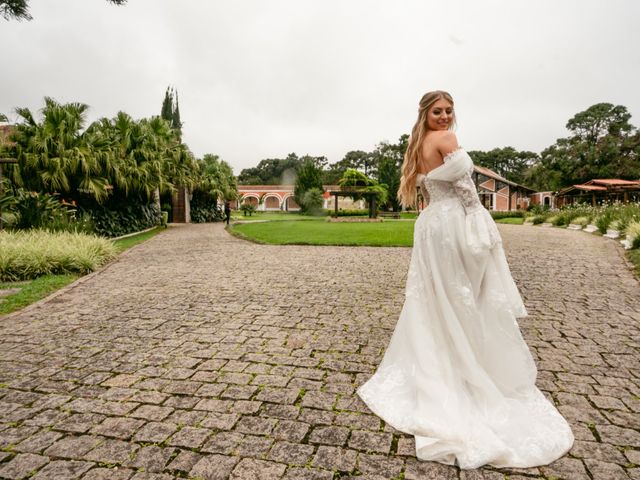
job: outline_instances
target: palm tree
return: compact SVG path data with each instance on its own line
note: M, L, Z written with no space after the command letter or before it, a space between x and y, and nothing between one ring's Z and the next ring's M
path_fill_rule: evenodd
M68 194L72 196L86 195L102 202L108 195L108 181L103 174L99 158L85 138L83 130L88 106L81 103L60 104L51 98L45 96L45 106L42 111L43 117L39 124L29 109L25 108L15 109L23 123L17 125L15 137L16 149L19 168L15 179L19 185L42 192Z

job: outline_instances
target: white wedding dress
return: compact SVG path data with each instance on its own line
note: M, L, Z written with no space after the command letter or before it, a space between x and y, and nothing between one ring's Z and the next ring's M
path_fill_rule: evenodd
M458 465L466 470L489 464L498 467L529 467L547 464L564 455L572 446L574 438L569 425L556 409L535 386L537 370L529 350L522 337L516 318L526 316L526 311L507 264L498 230L491 216L481 204L472 178L473 164L467 153L461 148L446 156L445 163L418 179L419 187L431 197L428 207L420 213L415 225L413 250L408 273L404 305L386 353L376 373L358 389L358 394L371 410L396 429L415 436L416 454L419 459Z

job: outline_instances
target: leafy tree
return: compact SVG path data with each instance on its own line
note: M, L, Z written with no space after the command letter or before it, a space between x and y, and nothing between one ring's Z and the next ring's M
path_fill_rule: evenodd
M496 148L488 152L480 151L470 151L469 154L477 165L488 168L507 179L517 183L524 183L525 177L525 172L539 160L539 155L533 152L527 151L518 151L510 147Z
M401 168L404 158L404 154L407 148L409 136L408 134L401 135L396 143L383 142L379 143L373 153L374 164L376 167L377 179L380 184L385 185L388 191L386 201L382 202L379 197L378 201L381 207L391 207L394 211L398 211L400 207L397 197L397 193L400 185L401 172Z
M32 20L32 17L29 12L28 0L0 0L0 15L5 18L5 20L15 19L19 21L22 20ZM110 3L117 5L124 5L128 0L106 0Z
M356 192L372 192L376 194L376 198L378 205L384 205L388 200L388 189L386 185L380 184L374 179L355 169L348 169L340 180L338 185L354 190L355 193L350 196L355 200L359 200L366 197Z
M324 173L324 181L328 184L336 184L347 170L350 169L361 170L367 175L371 170L374 160L371 153L358 150L347 152L343 158L343 159L331 165Z
M276 185L284 183L293 183L298 169L301 165L302 161L295 153L291 153L284 159L277 159L279 158L261 160L257 166L252 168L243 169L238 176L238 183L248 185L252 184L265 185Z
M217 155L209 154L205 154L202 159L198 161L199 169L199 180L196 189L205 191L211 194L217 199L232 200L237 197L237 182L231 166Z
M81 103L60 104L51 98L45 96L45 106L42 111L43 117L42 122L38 123L29 109L25 108L15 109L23 123L18 125L14 137L19 168L13 170L15 183L34 191L55 192L76 195L87 194L99 201L106 199L108 192L108 180L104 174L101 163L102 157L93 153L91 145L86 142L83 132L88 106Z
M315 188L323 192L322 173L322 169L312 157L307 157L297 170L297 177L294 188L294 198L304 211L304 194L308 191Z
M640 175L640 133L629 122L631 116L625 107L608 103L598 103L575 115L567 122L566 126L570 133L569 137L559 139L541 153L539 161L525 172L525 183L541 190L556 190L569 185L578 184L596 178L608 178L637 179Z

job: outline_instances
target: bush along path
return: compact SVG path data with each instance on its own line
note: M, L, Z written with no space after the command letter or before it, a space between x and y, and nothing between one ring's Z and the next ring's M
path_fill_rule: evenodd
M179 478L326 480L354 476L373 479L565 479L578 480L639 478L640 450L638 346L640 315L637 308L640 288L613 243L565 230L499 225L515 278L522 290L530 315L519 323L539 367L538 385L558 406L573 428L577 440L569 455L548 466L529 469L492 469L464 472L448 466L416 461L412 438L385 425L358 400L354 390L368 378L379 363L402 306L404 281L411 252L410 248L329 247L260 245L233 238L218 224L177 226L128 252L116 262L49 301L12 315L0 327L0 478L162 479Z

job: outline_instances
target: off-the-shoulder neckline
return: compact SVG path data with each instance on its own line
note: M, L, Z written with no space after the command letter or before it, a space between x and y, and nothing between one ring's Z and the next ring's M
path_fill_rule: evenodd
M443 163L434 168L425 174L425 177L427 177L433 172L444 166L449 158L461 151L464 149L461 147L459 147L454 150L450 152L443 157Z

